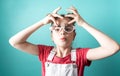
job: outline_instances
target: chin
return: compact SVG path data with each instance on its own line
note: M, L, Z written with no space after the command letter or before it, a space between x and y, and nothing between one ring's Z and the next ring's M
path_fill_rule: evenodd
M70 45L67 43L62 43L58 45L61 47L68 47Z
M62 47L66 47L71 46L71 43L70 42L63 41L55 43L56 45Z

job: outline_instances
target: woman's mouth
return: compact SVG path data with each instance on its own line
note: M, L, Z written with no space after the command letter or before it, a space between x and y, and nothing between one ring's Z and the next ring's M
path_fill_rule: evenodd
M60 38L60 40L65 41L67 39L65 38Z

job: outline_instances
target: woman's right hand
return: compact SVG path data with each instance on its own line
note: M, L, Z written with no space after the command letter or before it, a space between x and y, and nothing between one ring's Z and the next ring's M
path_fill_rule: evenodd
M38 29L45 24L47 24L51 22L55 23L56 25L55 18L55 17L62 18L61 16L56 13L62 8L58 7L60 8L55 9L52 13L47 15L44 19L30 26L16 34L9 39L9 43L15 48L23 51L34 55L39 55L39 50L37 45L35 44L33 44L27 41L28 37L34 32Z
M64 18L58 14L58 11L62 8L60 7L59 7L56 9L51 13L50 13L43 19L42 20L43 25L48 24L53 22L56 26L57 24L55 20L55 17L62 18Z

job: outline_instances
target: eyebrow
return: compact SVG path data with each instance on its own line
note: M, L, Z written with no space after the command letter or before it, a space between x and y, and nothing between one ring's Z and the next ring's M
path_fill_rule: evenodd
M72 24L67 24L64 26L75 26ZM59 26L58 24L57 27L61 27L60 23ZM50 25L52 26L56 26L55 24Z

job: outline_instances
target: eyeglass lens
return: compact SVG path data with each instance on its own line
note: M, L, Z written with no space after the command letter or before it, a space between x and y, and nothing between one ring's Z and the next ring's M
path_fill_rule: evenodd
M52 30L55 30L56 32L60 32L62 28L65 32L71 33L69 32L71 32L75 29L74 28L73 26L69 26L63 27L55 26L55 28L54 26Z

